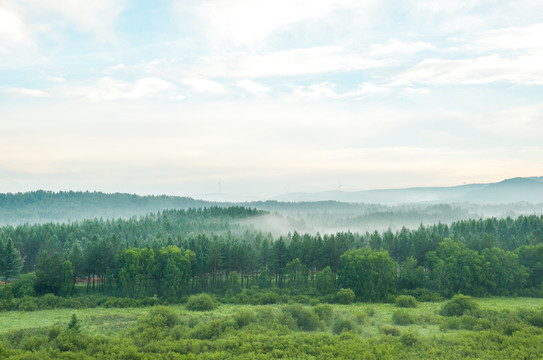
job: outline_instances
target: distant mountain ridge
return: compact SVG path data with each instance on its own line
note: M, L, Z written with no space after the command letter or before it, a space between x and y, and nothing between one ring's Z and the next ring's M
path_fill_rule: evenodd
M294 193L282 195L274 198L274 200L295 202L304 201L323 201L330 200L353 203L375 203L391 205L396 204L427 203L445 203L466 202L478 204L493 204L522 202L537 203L543 203L543 177L517 177L494 183L480 184L470 184L448 187L419 187L400 189L386 189L359 191L354 192L332 191L313 193Z
M341 212L348 213L386 211L386 206L401 205L459 203L486 204L490 205L520 203L543 204L543 177L520 177L487 184L471 184L448 187L421 187L401 189L387 189L352 192L333 191L314 193L301 193L287 194L263 201L256 201L252 197L223 194L212 194L200 196L201 200L189 197L173 196L142 196L123 193L81 192L67 191L55 192L42 190L23 193L0 193L0 225L13 225L25 223L65 222L100 217L105 219L128 218L169 209L181 209L239 205L274 212Z

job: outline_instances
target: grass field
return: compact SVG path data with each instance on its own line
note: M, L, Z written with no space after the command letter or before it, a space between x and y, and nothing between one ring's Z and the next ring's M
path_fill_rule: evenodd
M47 310L26 312L18 311L0 312L0 334L16 330L42 328L54 325L66 326L72 314L76 314L82 325L82 330L91 334L109 335L118 334L135 326L138 318L148 313L152 306L142 308L111 308L65 309ZM442 333L440 329L438 312L443 303L439 302L419 303L417 308L406 310L417 319L416 324L406 325L395 325L392 320L392 314L399 309L393 304L377 304L359 303L348 305L333 305L334 315L342 315L358 320L360 327L359 332L361 336L366 337L378 336L382 327L386 325L395 326L407 330L412 330L423 336ZM210 318L228 318L238 311L245 309L249 309L257 313L269 311L277 313L286 305L239 305L223 304L214 310L203 313L197 313L189 311L182 305L168 306L181 316L198 320L206 321ZM490 298L475 298L481 309L486 309L498 311L506 310L535 309L543 306L543 299L533 298L520 298L492 297Z

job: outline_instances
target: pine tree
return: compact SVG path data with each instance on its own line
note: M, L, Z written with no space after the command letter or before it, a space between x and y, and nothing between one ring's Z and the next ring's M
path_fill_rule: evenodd
M5 251L5 246L4 241L1 235L0 236L0 275L3 275L5 271Z
M80 326L81 328L80 322L75 313L73 313L70 321L67 327L67 330L70 331L80 332Z
M0 251L0 257L2 260L0 264L1 276L2 274L6 282L11 277L17 276L20 272L23 266L23 260L18 250L14 246L12 238L8 238L7 242L1 246Z

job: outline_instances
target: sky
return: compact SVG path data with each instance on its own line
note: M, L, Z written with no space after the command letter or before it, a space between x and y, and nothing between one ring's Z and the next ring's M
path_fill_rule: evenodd
M289 192L349 191L420 186L446 186L499 181L516 176L543 176L543 2L539 0L468 0L446 1L424 0L267 0L161 0L0 0L0 192L79 190L194 196L218 192L266 198Z

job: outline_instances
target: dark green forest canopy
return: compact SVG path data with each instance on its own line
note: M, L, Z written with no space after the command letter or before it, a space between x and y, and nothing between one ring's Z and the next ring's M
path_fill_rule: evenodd
M137 218L112 220L88 220L66 224L53 224L6 226L0 228L0 235L5 239L11 238L25 260L23 272L37 270L38 281L49 282L47 274L63 274L52 284L42 284L36 288L39 293L53 292L59 294L72 291L69 284L79 278L86 278L96 291L125 296L178 296L196 291L220 291L257 285L262 288L277 288L309 293L317 291L330 296L342 286L351 288L360 299L382 300L397 292L425 289L447 296L460 292L477 295L488 294L540 294L543 275L543 216L534 215L500 219L496 218L460 221L450 224L421 225L415 230L404 228L398 231L356 233L340 232L333 234L300 234L295 232L279 237L240 225L240 221L268 215L263 211L241 207L212 207L203 209L169 210ZM387 269L398 269L387 273L388 284L370 292L354 286L357 277L369 283L384 275L379 265L371 275L364 275L363 270L373 263L371 259L380 259L376 264L388 264ZM320 290L315 288L315 279L324 279L318 274L326 268L334 274L334 289ZM341 260L345 252L363 248L366 255L354 258L353 263ZM180 283L167 275L172 272L179 274Z

